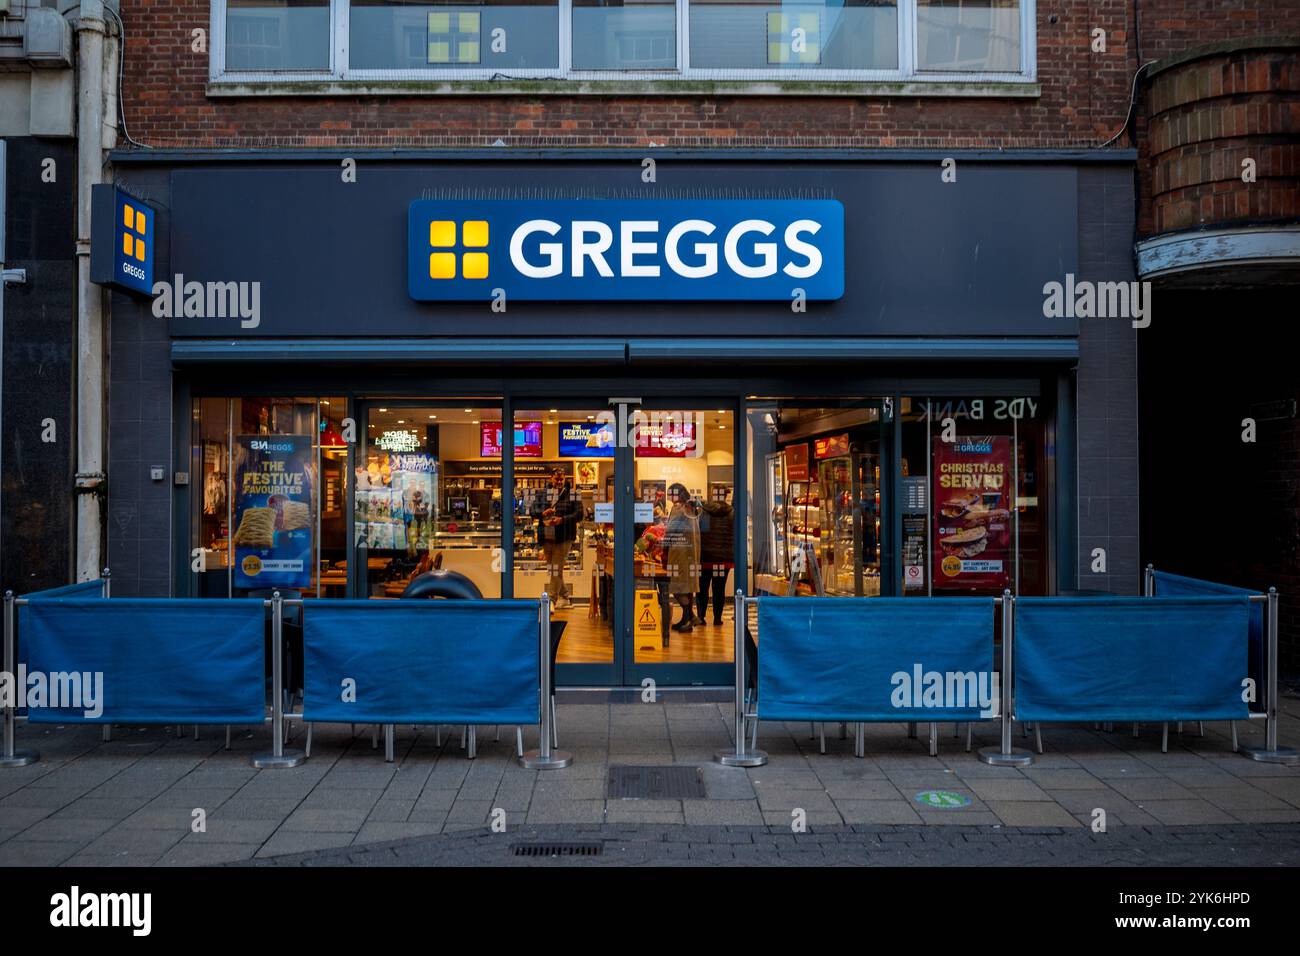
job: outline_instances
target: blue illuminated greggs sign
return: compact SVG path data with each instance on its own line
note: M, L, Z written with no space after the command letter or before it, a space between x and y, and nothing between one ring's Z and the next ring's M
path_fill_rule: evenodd
M501 289L508 300L792 300L800 289L807 300L840 299L844 289L844 211L837 200L635 200L555 200L420 200L410 204L408 226L408 285L411 298L421 301L493 300Z
M91 281L137 294L152 295L154 256L156 242L154 209L110 184L94 184L92 188L92 204Z

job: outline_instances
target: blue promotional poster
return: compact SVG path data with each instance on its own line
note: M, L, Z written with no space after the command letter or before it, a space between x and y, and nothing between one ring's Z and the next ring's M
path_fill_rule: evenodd
M239 588L285 587L305 590L311 585L315 520L314 509L312 449L310 436L287 435L255 436L238 436L235 481L234 587Z

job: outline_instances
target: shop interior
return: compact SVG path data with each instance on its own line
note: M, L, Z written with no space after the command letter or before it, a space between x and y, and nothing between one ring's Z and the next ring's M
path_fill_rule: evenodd
M310 438L304 463L310 549L299 587L281 589L286 596L344 596L346 592L348 539L346 513L348 445L343 433L347 401L340 397L218 398L199 398L193 402L190 477L192 492L190 496L193 568L197 576L197 595L204 597L242 596L255 589L237 587L232 571L232 527L239 527L239 491L234 480L240 471L248 442L254 437L303 436Z
M567 623L558 658L564 664L613 664L617 613L627 614L633 639L621 658L637 664L726 663L732 659L736 524L735 413L710 408L641 412L631 456L619 456L608 407L539 407L514 410L513 501L503 502L503 431L499 399L471 399L349 408L346 398L218 398L194 400L189 494L196 595L239 596L259 590L241 570L249 552L236 541L242 512L270 503L241 498L239 478L259 437L296 436L294 464L306 483L305 561L293 586L276 585L288 596L398 598L415 575L439 568L463 573L486 598L552 596L553 617ZM740 580L750 595L844 596L978 594L1047 594L1052 573L1044 481L1049 461L1045 403L1026 397L791 400L750 397L744 411L748 564ZM1006 485L974 495L945 487L944 472L966 447L987 449ZM631 511L631 586L628 594L615 595L616 515ZM899 557L885 556L890 520L898 521ZM898 472L882 501L881 470L897 457ZM505 592L503 540L512 541L512 577ZM347 495L353 495L354 523L347 528ZM882 567L900 578L882 588ZM616 474L627 459L634 473Z
M751 403L748 413L753 525L750 594L786 596L878 596L881 592L881 404L877 401L850 404L846 407L806 407L789 402Z
M551 594L553 618L568 622L558 659L566 663L608 663L614 661L614 593L616 445L606 409L523 408L514 413L514 499L507 512L502 498L502 429L499 409L378 406L368 413L365 464L356 468L356 541L366 556L366 593L373 598L398 598L413 576L435 567L459 572L472 580L486 598L501 596L500 549L503 515L510 513L513 524L513 595L518 598ZM634 448L634 595L627 596L640 610L645 632L657 631L658 639L637 640L636 660L641 663L727 662L732 658L731 597L734 587L733 414L728 410L648 413L642 441Z

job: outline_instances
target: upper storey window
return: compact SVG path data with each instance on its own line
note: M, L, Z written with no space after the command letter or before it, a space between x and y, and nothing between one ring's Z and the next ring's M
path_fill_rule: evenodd
M870 81L918 84L1013 84L1034 79L1034 0L561 0L213 0L212 78L219 82L474 80L508 84L515 80L642 81L722 81L798 87L799 81Z

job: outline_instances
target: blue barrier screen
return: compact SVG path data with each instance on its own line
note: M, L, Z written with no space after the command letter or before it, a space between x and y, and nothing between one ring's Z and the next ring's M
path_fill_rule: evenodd
M314 601L304 614L305 720L371 723L530 724L539 723L539 603L535 600ZM344 700L348 680L355 683L355 701Z
M63 597L72 597L91 598L102 597L103 587L103 579L95 580L66 585L30 593L21 596L29 601ZM21 638L21 625L15 625L19 633L16 637L17 655L17 664L27 664L26 650Z
M919 599L859 598L766 598L759 599L759 714L764 720L893 721L942 721L979 719L986 705L980 701L982 687L991 707L996 698L992 679L994 603L988 598Z
M1014 642L1016 719L1025 720L1064 721L1142 721L1246 719L1248 712L1242 696L1247 670L1247 636L1250 605L1245 595L1237 597L1143 598L1021 598L1017 600Z
M261 723L265 715L264 639L266 614L260 600L92 599L38 600L19 608L21 630L28 649L28 695L33 674L45 675L51 689L72 679L55 676L79 674L83 688L94 685L96 673L102 675L101 713L88 716L86 706L30 706L29 719L32 723L103 722L181 724Z
M1155 596L1164 596L1258 595L1262 592L1155 570ZM1258 602L1250 604L1249 631L1249 676L1256 681L1256 687L1262 687L1265 674L1265 604ZM1260 702L1256 709L1263 711L1263 695L1256 695Z

